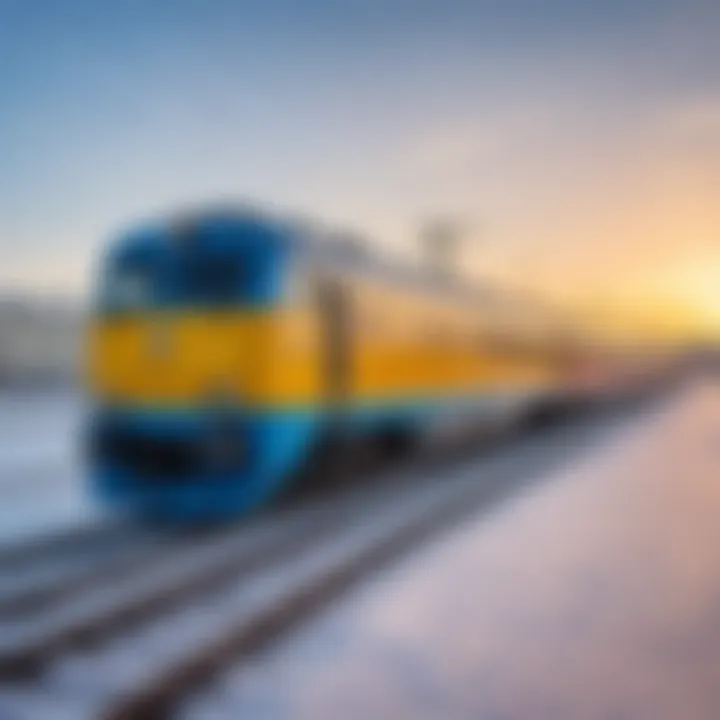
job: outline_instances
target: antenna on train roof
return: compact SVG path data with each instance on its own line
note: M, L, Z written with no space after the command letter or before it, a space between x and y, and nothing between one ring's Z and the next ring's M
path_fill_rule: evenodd
M457 257L461 239L466 232L459 222L448 217L444 218L438 217L425 222L421 227L419 236L425 268L433 275L448 278L457 275Z

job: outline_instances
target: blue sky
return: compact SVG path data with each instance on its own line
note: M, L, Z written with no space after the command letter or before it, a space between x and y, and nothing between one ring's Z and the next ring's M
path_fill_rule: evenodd
M220 197L248 197L357 228L392 246L408 242L422 216L450 212L483 229L482 249L467 259L469 266L504 268L555 286L568 268L591 285L613 283L617 262L602 259L628 246L628 264L635 273L651 251L658 271L676 262L679 243L667 227L692 228L693 253L703 253L720 222L711 207L719 173L720 51L715 40L720 8L716 2L647 0L505 0L225 1L0 0L0 286L82 292L95 249L115 230L142 216Z

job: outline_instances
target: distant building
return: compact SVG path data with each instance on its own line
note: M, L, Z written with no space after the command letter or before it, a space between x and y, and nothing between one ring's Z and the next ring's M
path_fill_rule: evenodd
M79 362L79 350L82 320L82 313L79 305L63 299L19 297L0 297L0 386L22 386L42 383L61 384L74 382Z

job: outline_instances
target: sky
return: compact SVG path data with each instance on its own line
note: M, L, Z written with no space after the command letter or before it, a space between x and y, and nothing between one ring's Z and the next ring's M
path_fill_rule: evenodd
M452 217L464 231L457 262L465 274L532 289L597 321L661 333L720 333L720 45L716 42L720 5L716 0L263 0L0 0L0 290L85 294L98 248L130 223L207 201L247 199L365 233L377 245L395 252L414 252L421 223L435 217Z

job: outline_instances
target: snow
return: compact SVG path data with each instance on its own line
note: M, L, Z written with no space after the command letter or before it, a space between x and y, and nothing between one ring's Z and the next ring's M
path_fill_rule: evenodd
M88 500L79 453L79 433L83 410L80 398L70 390L41 391L37 390L0 394L0 545L45 532L50 532L81 523L97 521L97 511Z
M648 418L607 449L597 451L490 517L482 516L464 524L384 574L255 663L229 672L211 691L189 704L183 717L250 717L267 720L444 719L552 720L598 718L715 720L720 714L720 555L720 473L720 388L707 384L690 389L676 404Z

